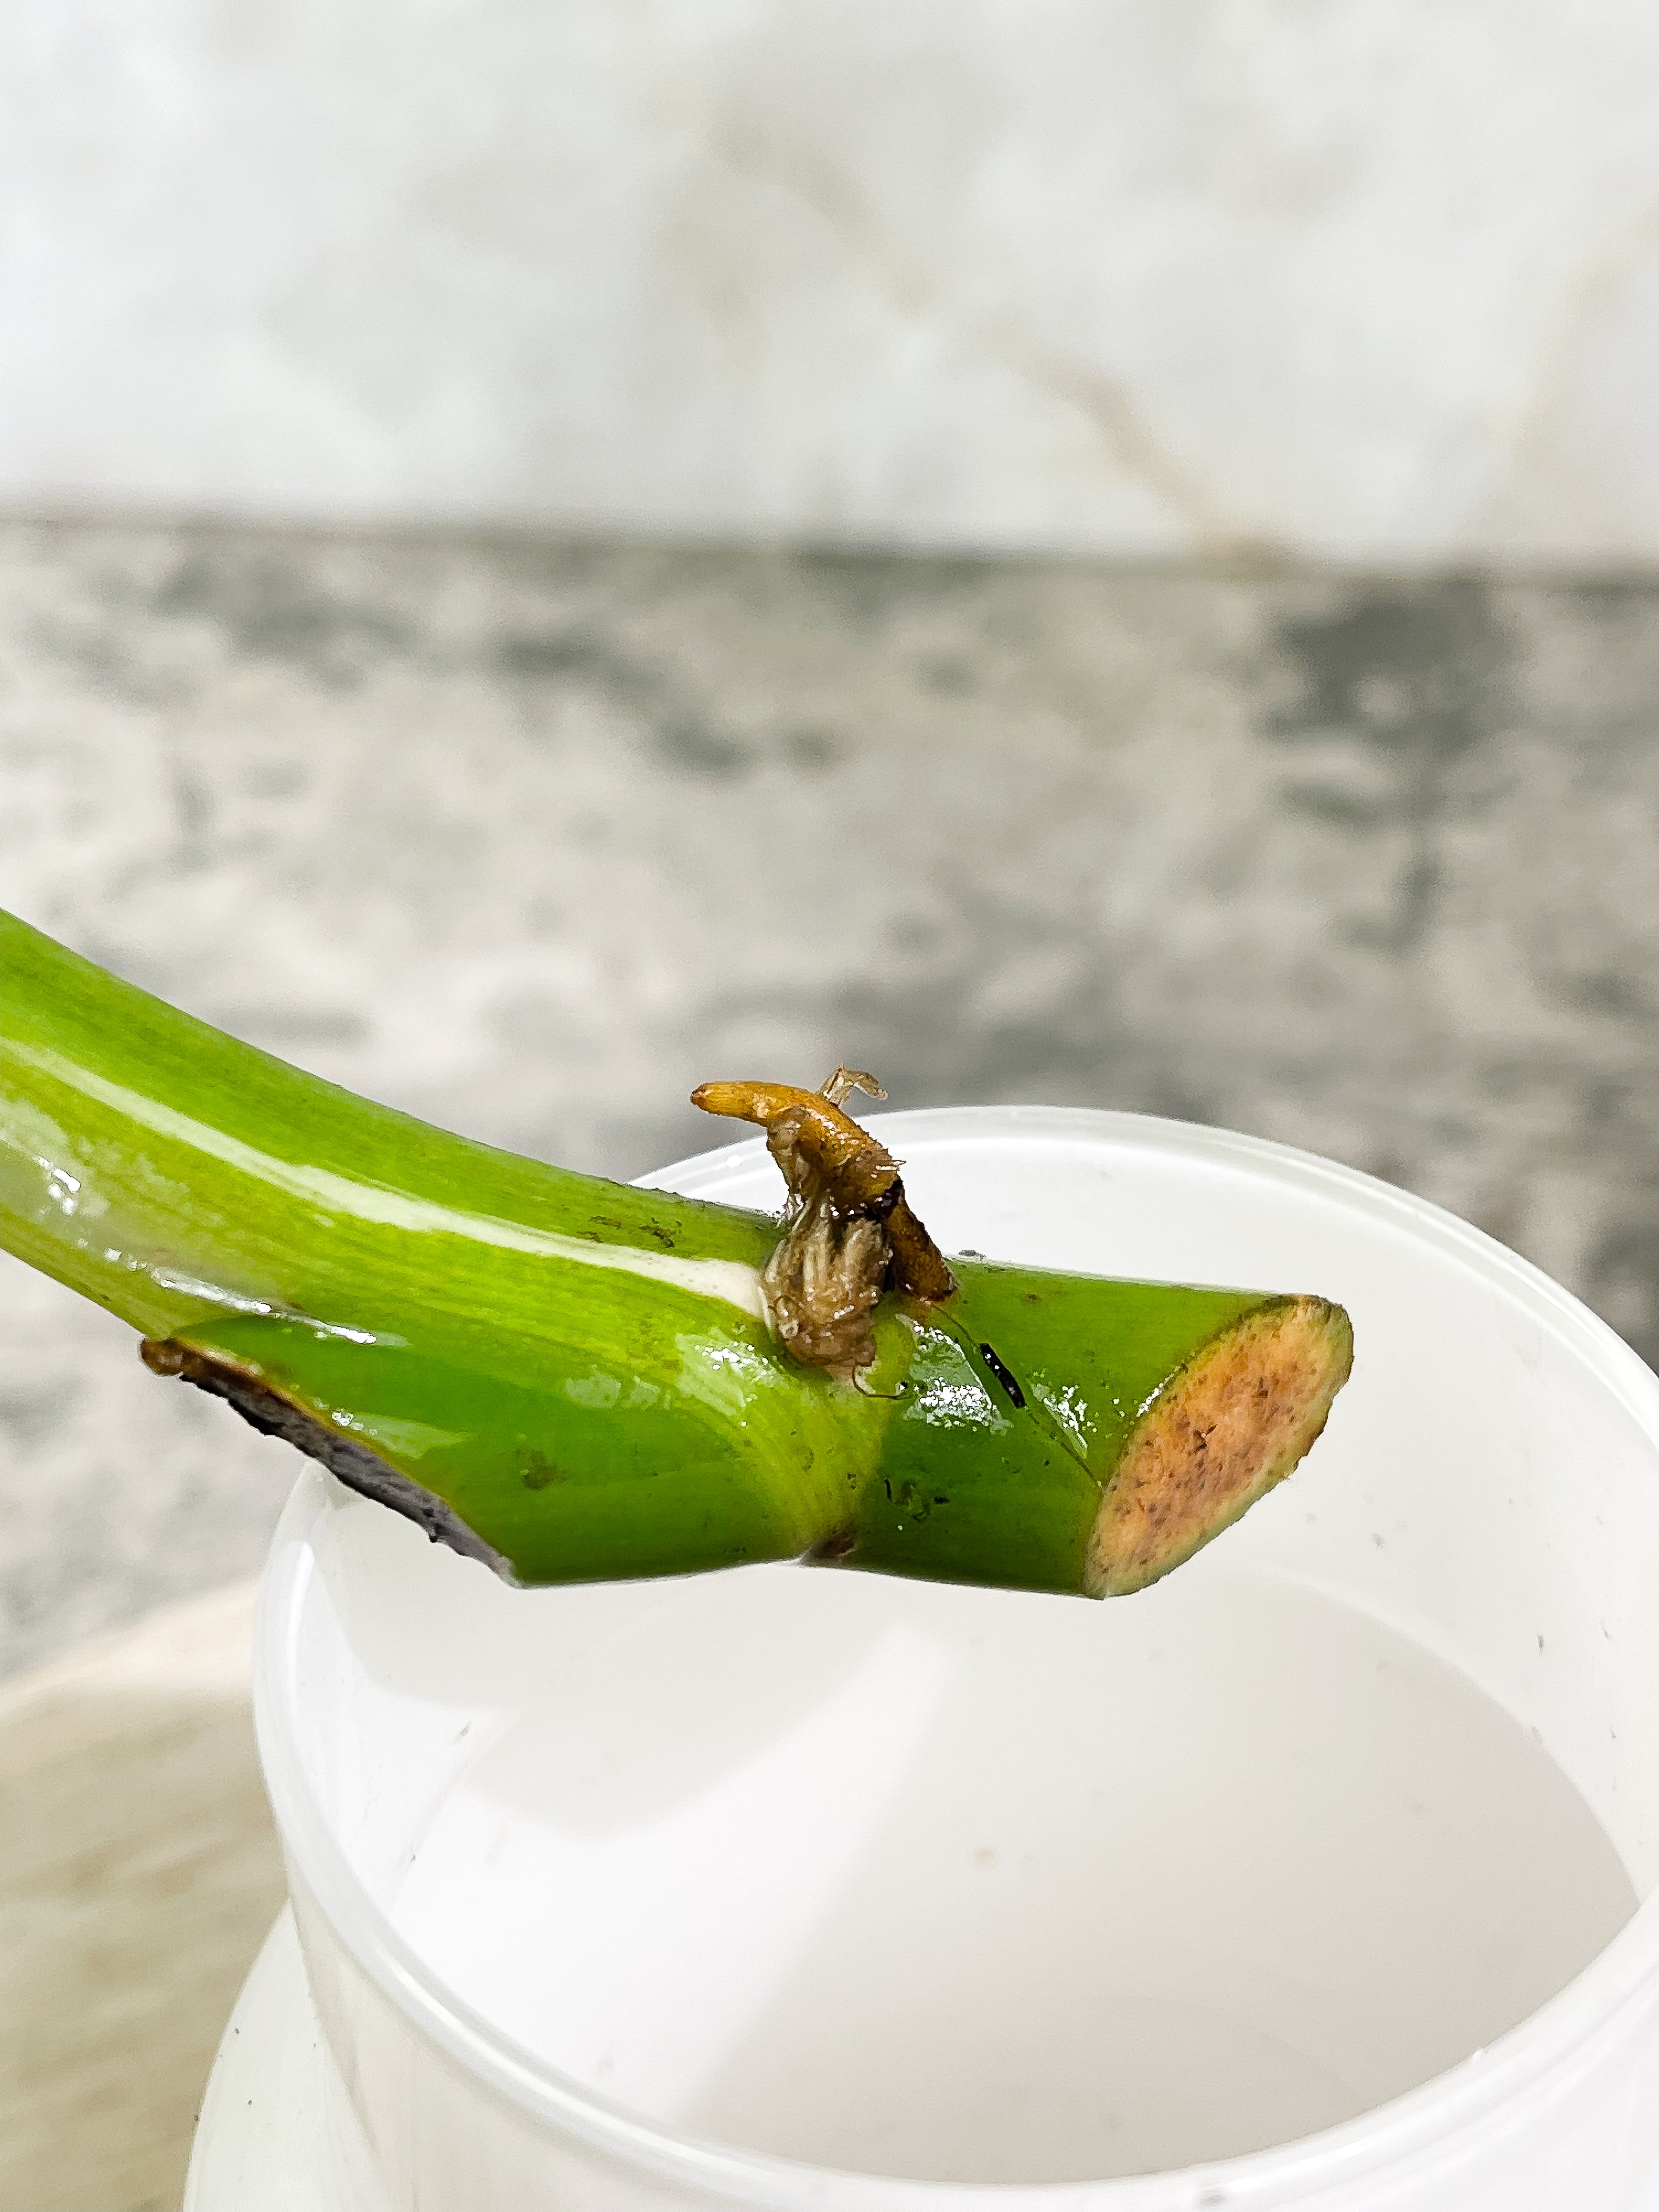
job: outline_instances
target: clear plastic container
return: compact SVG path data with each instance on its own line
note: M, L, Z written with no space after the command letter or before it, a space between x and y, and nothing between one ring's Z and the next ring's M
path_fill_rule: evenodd
M385 2201L396 2212L596 2212L738 2205L805 2212L1087 2207L1092 2211L1631 2212L1659 2166L1659 1380L1601 1322L1528 1265L1436 1209L1352 1172L1252 1139L1129 1115L1013 1108L891 1115L877 1123L941 1243L1040 1265L1328 1293L1353 1314L1357 1366L1311 1461L1235 1529L1155 1590L1106 1606L774 1566L674 1583L519 1593L308 1471L280 1527L264 1595L255 1687L262 1758L286 1852L311 1989ZM696 1195L769 1206L779 1189L762 1146L745 1144L657 1178Z

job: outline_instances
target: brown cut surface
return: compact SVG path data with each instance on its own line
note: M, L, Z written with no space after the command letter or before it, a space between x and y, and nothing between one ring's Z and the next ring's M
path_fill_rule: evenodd
M1178 1565L1291 1471L1316 1441L1352 1363L1352 1334L1346 1312L1325 1299L1304 1297L1274 1303L1249 1314L1205 1348L1165 1387L1133 1432L1103 1498L1090 1541L1085 1583L1091 1595L1120 1595L1144 1587Z

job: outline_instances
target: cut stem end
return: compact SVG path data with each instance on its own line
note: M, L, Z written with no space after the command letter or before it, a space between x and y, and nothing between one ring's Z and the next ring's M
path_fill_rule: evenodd
M1352 1331L1346 1311L1322 1297L1302 1297L1274 1303L1244 1316L1181 1370L1158 1395L1131 1436L1106 1490L1088 1542L1084 1587L1091 1596L1123 1595L1145 1587L1176 1568L1291 1473L1317 1439L1352 1363Z

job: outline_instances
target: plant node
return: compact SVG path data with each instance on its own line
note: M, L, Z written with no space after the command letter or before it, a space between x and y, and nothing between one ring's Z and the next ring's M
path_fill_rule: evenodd
M843 1101L856 1089L882 1099L887 1095L872 1075L841 1066L816 1093L789 1085L744 1081L703 1083L690 1096L703 1110L761 1125L788 1190L781 1237L762 1273L762 1288L774 1334L793 1359L850 1380L876 1358L873 1315L882 1296L890 1290L920 1308L935 1305L956 1292L956 1278L904 1195L899 1162L844 1110Z

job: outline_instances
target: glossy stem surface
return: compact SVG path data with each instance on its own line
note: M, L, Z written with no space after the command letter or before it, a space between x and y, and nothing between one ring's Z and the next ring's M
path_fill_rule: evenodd
M1299 1304L1260 1293L1137 1283L957 1261L961 1291L934 1312L881 1311L877 1366L862 1389L792 1363L766 1325L758 1276L779 1233L769 1217L580 1176L475 1144L349 1094L222 1034L106 973L16 920L0 915L0 1243L123 1317L147 1338L151 1364L200 1383L331 1465L340 1476L527 1583L664 1574L800 1554L889 1571L1073 1592L1133 1587L1177 1562L1174 1553L1103 1570L1097 1549L1103 1509L1152 1416L1237 1332ZM1243 1508L1234 1497L1176 1534L1186 1553Z

